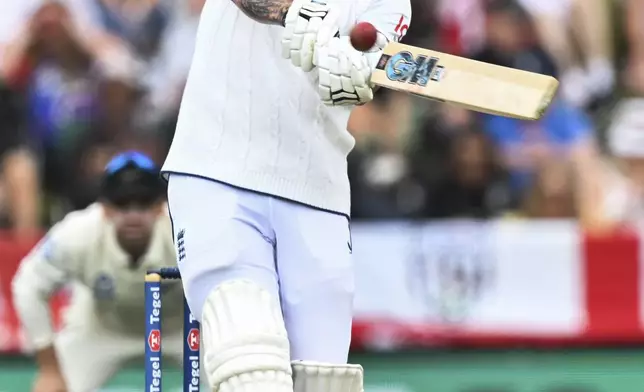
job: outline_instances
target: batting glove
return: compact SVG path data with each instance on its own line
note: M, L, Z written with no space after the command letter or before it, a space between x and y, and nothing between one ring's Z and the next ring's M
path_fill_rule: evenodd
M372 70L365 54L354 49L351 45L348 37L330 39L327 45L316 45L315 64L318 68L319 76L318 86L320 95L324 104L331 106L350 106L363 104L373 100L373 92L370 82Z
M314 67L314 51L317 42L327 43L331 38L339 36L339 29L338 24L339 20L338 13L322 0L294 0L286 15L285 22L285 27L282 38L282 57L291 60L292 64L306 72L311 71Z

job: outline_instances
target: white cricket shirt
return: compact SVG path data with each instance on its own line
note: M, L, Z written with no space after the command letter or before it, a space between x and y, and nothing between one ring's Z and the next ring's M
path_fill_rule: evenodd
M67 311L66 322L74 325L112 332L143 335L145 323L144 282L146 269L175 266L176 262L170 219L166 214L160 217L155 226L149 249L136 266L132 268L128 256L117 243L115 228L106 218L101 204L95 204L85 209L71 213L53 227L46 236L23 260L13 280L13 301L30 343L37 349L50 346L54 336L49 314L48 299L55 290L68 283L74 283L72 301ZM183 319L183 293L180 281L163 282L163 328L170 333L181 330Z
M346 158L356 142L346 129L350 109L323 106L317 91L317 71L305 73L280 56L282 27L258 23L247 16L230 0L208 0L202 12L192 64L182 102L177 128L169 154L163 167L163 172L183 173L209 178L235 186L288 199L315 207L345 214L350 213L350 194ZM330 0L342 13L341 34L346 35L357 21L369 21L391 40L398 40L407 30L411 15L409 0Z

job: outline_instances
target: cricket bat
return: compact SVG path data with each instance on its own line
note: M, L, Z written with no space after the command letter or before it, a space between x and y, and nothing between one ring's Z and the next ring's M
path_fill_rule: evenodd
M376 85L403 92L409 93L425 98L457 105L476 111L527 120L535 120L542 117L556 93L559 83L554 77L490 64L478 61L394 42L387 44L370 81Z

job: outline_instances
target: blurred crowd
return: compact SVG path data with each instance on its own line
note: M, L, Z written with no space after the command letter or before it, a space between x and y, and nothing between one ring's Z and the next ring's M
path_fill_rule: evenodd
M604 228L635 219L640 215L644 177L644 109L644 0L413 0L413 22L405 39L406 43L557 77L561 83L559 95L546 116L538 122L528 122L477 113L381 89L373 103L355 109L348 125L358 142L350 157L349 174L353 188L352 204L354 219L533 218L577 218L589 227ZM31 236L72 209L81 208L96 199L97 176L112 153L129 148L143 149L161 162L171 142L182 90L190 63L200 10L206 0L3 0L0 11L0 223L20 236Z
M590 230L607 230L640 219L644 182L644 120L644 57L644 0L423 0L415 2L407 43L496 64L554 76L561 82L558 96L542 120L531 122L480 114L402 94L380 91L374 104L358 108L351 119L350 127L360 143L351 158L354 218L360 219L400 219L493 218L516 219L558 218L577 219Z

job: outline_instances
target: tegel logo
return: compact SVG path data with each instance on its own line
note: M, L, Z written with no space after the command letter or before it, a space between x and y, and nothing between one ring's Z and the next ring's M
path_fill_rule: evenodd
M184 327L186 327L184 338L185 338L184 349L184 370L184 391L199 391L200 381L200 355L199 351L200 347L200 331L198 322L190 311L186 302L184 313Z
M161 334L160 330L156 329L150 331L148 338L148 344L152 352L159 352L161 349Z
M161 392L161 360L160 356L153 356L148 358L148 363L146 363L147 370L151 372L152 379L147 383L146 388L146 392Z
M161 308L161 298L160 287L154 286L149 288L152 295L152 306L153 308L148 321L150 325L160 322Z
M193 328L188 332L187 341L188 347L189 347L191 351L196 352L199 350L200 337L199 333L199 329L195 328Z
M200 383L200 362L199 364L200 359L199 355L191 355L187 358L190 365L190 382L187 387L187 391L195 392L199 391Z

